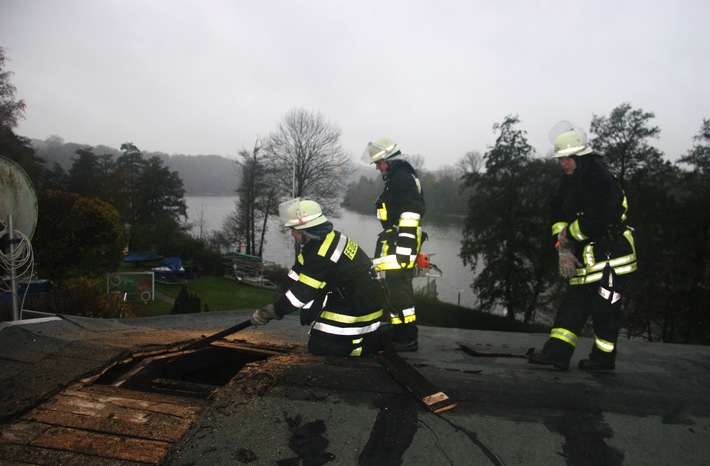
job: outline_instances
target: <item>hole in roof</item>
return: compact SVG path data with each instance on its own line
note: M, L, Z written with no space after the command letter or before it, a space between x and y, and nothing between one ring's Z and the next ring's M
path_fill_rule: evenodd
M221 346L210 346L196 350L166 353L148 357L135 357L112 366L96 379L93 383L118 387L137 391L206 398L219 387L225 385L241 370L249 363L264 360L275 353L243 348L238 349Z

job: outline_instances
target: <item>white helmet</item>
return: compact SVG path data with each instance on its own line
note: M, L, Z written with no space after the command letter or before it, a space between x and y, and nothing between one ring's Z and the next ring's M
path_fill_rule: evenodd
M279 205L279 216L286 227L293 228L298 230L310 228L314 226L321 225L329 220L324 216L320 206L317 202L300 198L296 198L291 200L284 202Z
M571 123L563 120L554 125L549 134L549 140L553 143L555 151L554 157L580 156L592 153L592 149L587 139L585 132L580 128L575 126Z
M395 155L401 152L398 146L393 141L386 139L381 139L376 142L369 142L361 158L366 163L374 163L381 160L386 160Z

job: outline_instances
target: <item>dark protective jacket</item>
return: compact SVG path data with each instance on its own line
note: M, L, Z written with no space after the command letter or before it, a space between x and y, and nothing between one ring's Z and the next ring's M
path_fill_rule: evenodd
M570 284L576 285L594 282L601 280L604 267L608 263L618 275L634 272L637 267L634 240L632 230L626 226L626 213L628 206L624 192L614 177L598 160L597 154L574 157L577 167L573 175L563 175L558 192L552 204L552 234L556 236L567 227L567 236L574 241L576 258L585 266L577 269L577 274L570 279Z
M308 325L314 322L313 329L335 335L345 335L352 336L363 335L377 330L382 312L382 300L378 284L370 274L372 263L369 257L356 243L339 232L333 230L325 236L322 241L313 239L304 244L296 262L292 267L274 303L274 309L280 316L297 310L301 310L301 324Z
M426 210L424 195L416 170L407 162L403 160L399 160L392 163L384 177L385 183L384 190L376 202L377 216L384 230L380 237L374 262L376 266L382 270L406 268L412 268L421 247L422 237L420 222ZM406 264L403 268L400 264Z

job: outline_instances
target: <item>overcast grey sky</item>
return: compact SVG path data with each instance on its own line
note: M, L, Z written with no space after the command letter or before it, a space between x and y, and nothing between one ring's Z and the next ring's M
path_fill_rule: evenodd
M347 1L325 0L0 0L0 46L5 48L17 93L27 103L26 117L15 131L22 136L43 139L55 134L70 142L117 147L130 140L141 150L190 155L215 154L233 158L243 148L251 148L257 137L269 135L288 111L296 107L318 112L342 130L342 145L357 161L368 140L390 137L407 153L423 155L429 170L456 163L470 149L485 152L496 140L491 126L516 113L531 143L541 156L549 151L548 130L562 118L588 129L593 115L607 115L623 102L657 115L652 123L661 128L661 138L655 144L672 161L689 150L704 118L710 118L710 3L706 0L557 0L479 1L473 0Z

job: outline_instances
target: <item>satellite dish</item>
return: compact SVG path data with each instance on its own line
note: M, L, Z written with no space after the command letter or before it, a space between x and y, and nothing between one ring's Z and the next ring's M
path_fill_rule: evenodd
M38 211L38 205L36 193L32 183L26 172L15 162L0 155L0 221L7 223L9 215L12 215L13 230L20 232L31 240L36 226Z

